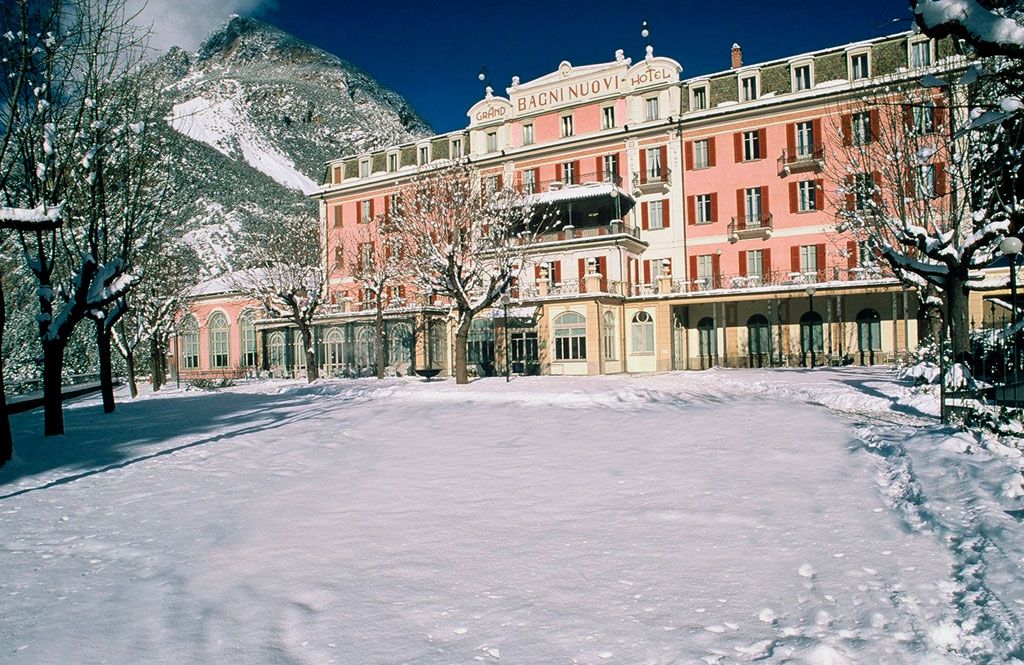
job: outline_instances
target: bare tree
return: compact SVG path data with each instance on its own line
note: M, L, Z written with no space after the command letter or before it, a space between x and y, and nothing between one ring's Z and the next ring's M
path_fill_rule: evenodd
M312 382L319 378L312 332L313 319L321 308L326 284L326 272L323 257L322 231L316 217L305 217L288 217L266 229L243 231L236 246L240 248L243 269L230 271L228 278L233 287L249 297L261 303L268 317L288 321L297 327L301 337L305 358L307 381Z
M403 232L414 283L420 294L441 296L450 302L457 315L455 342L455 379L460 384L468 382L467 357L468 336L473 317L496 302L507 291L522 268L525 250L539 230L531 224L535 208L528 197L510 188L501 188L492 180L485 184L477 170L466 162L455 162L450 165L421 172L401 191L399 208L392 212L392 222Z
M390 305L400 304L403 300L405 291L405 282L413 275L408 266L405 237L391 220L390 212L365 224L360 224L351 236L343 252L346 274L352 278L359 288L359 299L364 304L372 304L375 312L375 340L377 365L376 370L377 378L384 379L385 363L384 309Z

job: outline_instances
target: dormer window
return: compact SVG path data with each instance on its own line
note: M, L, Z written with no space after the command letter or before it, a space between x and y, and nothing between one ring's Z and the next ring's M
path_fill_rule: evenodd
M574 124L572 114L561 116L561 137L570 137L574 135Z
M918 68L927 67L932 65L932 42L928 39L909 42L909 62L911 68Z
M450 149L451 157L454 158L458 158L462 156L462 139L456 138L451 141Z
M660 116L659 107L659 99L656 97L647 98L645 103L646 113L646 120L649 121L657 120Z
M865 51L864 52L852 53L848 56L850 78L855 81L870 78L870 56L869 52Z
M696 86L691 88L691 110L697 111L708 109L708 86L706 85Z
M341 165L336 165L332 167L332 177L331 182L334 184L339 184L342 182L343 174L343 169Z
M748 74L740 77L740 97L741 101L752 101L757 99L759 95L759 83L757 74Z
M813 62L807 62L792 65L791 69L792 73L792 90L796 92L811 89L813 86Z
M418 165L423 165L428 164L430 160L429 145L423 145L418 147Z
M399 166L399 156L397 152L393 153L389 153L387 156L387 168L388 172L394 172L398 170Z
M359 178L368 177L370 174L370 159L363 159L359 161Z
M616 125L615 110L614 106L606 106L602 108L602 129L613 129Z
M531 145L535 142L534 129L534 125L531 123L527 124L522 124L522 146Z

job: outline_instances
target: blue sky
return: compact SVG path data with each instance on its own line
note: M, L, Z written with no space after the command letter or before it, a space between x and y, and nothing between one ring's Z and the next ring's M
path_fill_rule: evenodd
M910 29L912 17L906 0L864 0L860 2L796 0L774 1L616 3L596 0L567 4L525 1L507 3L472 2L422 3L404 2L281 0L275 6L250 12L367 70L374 78L404 96L438 133L465 127L467 109L484 94L476 75L485 66L496 94L503 94L514 74L526 81L554 70L562 59L579 65L612 60L615 50L621 47L635 61L643 55L644 43L639 33L643 19L650 23L656 54L676 58L683 66L683 77L728 69L731 43L739 42L747 64Z

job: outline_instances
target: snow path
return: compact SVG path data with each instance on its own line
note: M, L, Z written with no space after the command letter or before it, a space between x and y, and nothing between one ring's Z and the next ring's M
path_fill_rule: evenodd
M94 662L127 663L730 663L751 661L794 664L1007 662L1021 651L1024 546L1019 523L1003 511L1020 505L1020 457L927 424L931 397L897 385L881 370L719 371L619 377L482 380L467 387L411 381L261 382L212 393L171 393L141 398L105 418L91 399L69 409L66 441L25 443L15 464L0 471L0 595L0 661L14 663ZM18 442L40 427L37 413L14 418Z

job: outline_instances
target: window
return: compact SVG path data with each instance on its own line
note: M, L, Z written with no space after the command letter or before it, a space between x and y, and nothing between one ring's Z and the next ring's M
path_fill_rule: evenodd
M607 106L602 108L602 129L610 129L616 126L615 110L614 106Z
M522 127L522 143L525 147L525 145L530 145L534 144L535 140L534 135L534 126L531 122L530 124L524 124Z
M359 244L359 249L358 270L363 271L372 270L374 262L374 247L372 242L365 242Z
M851 120L852 138L853 146L865 145L869 143L873 140L872 133L870 112L865 111L854 113Z
M932 164L922 165L917 167L917 174L916 191L918 199L933 198L936 196L936 167Z
M573 115L565 115L561 117L561 137L570 137L574 135L574 130Z
M873 255L869 241L857 241L857 265L861 267L869 267L874 265Z
M668 259L651 259L650 264L651 284L657 283L658 278L660 277L663 271L663 261Z
M283 332L277 331L270 334L268 341L269 367L282 370L285 366L285 338Z
M332 181L334 184L338 184L342 182L343 176L343 168L340 166L332 166Z
M495 337L493 323L490 319L476 319L472 321L468 336L467 351L468 361L473 364L494 363L495 353Z
M854 180L854 201L856 210L866 210L870 208L874 201L875 189L875 184L872 174L868 173L860 173L855 175Z
M332 207L333 211L333 222L335 228L339 228L343 227L343 205L336 205Z
M523 170L523 192L527 194L532 194L536 192L537 183L536 182L536 171L532 169Z
M241 362L244 367L255 367L257 364L257 338L252 315L248 313L243 313L239 318L239 323L241 347Z
M324 363L326 372L328 376L335 375L339 373L343 368L345 364L345 357L344 338L340 329L336 328L331 328L327 333L324 339Z
M361 327L356 334L354 353L356 366L364 373L376 369L376 353L375 332L372 327Z
M804 273L817 273L821 266L818 266L818 245L802 245L800 248L800 271Z
M199 367L199 328L197 320L191 315L185 322L182 328L181 340L183 349L182 352L182 361L184 369L195 369Z
M762 314L755 314L750 317L747 322L748 344L749 352L752 357L752 365L762 366L764 362L764 358L760 357L769 354L770 348L771 327L767 317Z
M816 210L816 183L811 179L806 181L802 181L797 184L797 194L798 192L797 208L799 212L806 212Z
M935 107L934 103L929 102L919 105L912 106L912 125L915 134L919 135L932 134L935 130Z
M646 99L646 120L649 121L656 120L660 117L659 106L659 100L657 97L654 97Z
M568 360L586 360L586 317L574 312L565 312L554 319L555 359L563 361Z
M708 282L712 280L714 275L713 266L713 256L710 254L706 254L697 256L697 279L704 280Z
M763 250L748 250L746 254L746 272L747 276L759 277L763 277L764 272L763 257Z
M210 364L210 368L226 368L229 363L229 338L230 330L227 318L222 312L216 312L208 320Z
M368 177L370 174L370 159L364 159L359 161L359 177Z
M692 88L692 102L691 109L696 111L699 110L706 110L708 107L708 91L707 86Z
M618 156L614 154L610 155L605 155L602 159L603 172L604 180L607 182L613 182L617 180L619 172L618 163Z
M497 143L497 132L488 132L486 135L486 148L487 152L496 152L498 148Z
M811 64L806 64L804 65L800 65L793 68L793 85L794 91L800 91L810 89L812 86L812 79Z
M801 343L801 349L803 353L819 353L824 350L822 316L816 312L805 312L800 319Z
M613 311L607 311L603 314L602 321L603 349L603 355L606 360L615 360L616 356L617 337L616 332L615 317Z
M927 40L923 41L912 42L910 45L910 67L915 68L926 67L932 65L931 46L931 42Z
M425 145L418 148L418 165L426 165L429 161L429 146Z
M462 139L453 139L451 143L450 151L452 158L457 158L462 156Z
M648 209L648 228L652 230L662 229L664 226L662 201L654 201L645 203Z
M575 161L570 161L562 164L562 168L563 182L566 184L576 184Z
M760 132L757 130L743 132L742 136L743 160L746 161L761 159Z
M813 121L806 121L804 122L796 123L795 129L796 147L796 156L802 158L809 158L813 156L814 144Z
M392 153L387 155L387 166L388 172L394 172L398 170L399 158L398 153Z
M713 223L712 214L712 198L711 194L703 194L695 196L695 208L696 218L695 222L699 224Z
M709 156L709 139L703 139L693 141L694 165L695 170L709 167L710 163Z
M639 311L632 317L631 332L632 343L631 350L633 354L653 354L655 350L654 345L654 323L653 319L649 313L645 311Z
M302 336L298 330L294 330L292 336L293 365L295 369L306 369L306 351L303 344Z
M741 101L752 101L758 99L758 78L756 75L752 75L741 78Z
M646 149L646 165L647 169L645 174L647 182L659 182L662 178L663 172L661 160L661 148L657 147Z
M372 218L372 201L370 200L359 201L359 217L360 223L369 223Z
M395 193L387 195L387 211L389 215L395 214L401 212L401 202L399 194Z
M858 350L862 352L877 351L881 351L881 319L879 313L872 309L866 309L859 312L856 317L858 333Z
M851 54L849 58L850 74L852 80L859 80L868 78L870 76L869 59L868 53Z
M744 195L745 216L747 228L759 228L763 219L762 202L762 187L745 188Z

